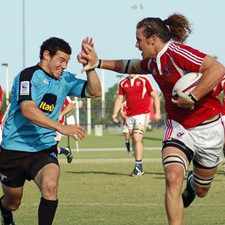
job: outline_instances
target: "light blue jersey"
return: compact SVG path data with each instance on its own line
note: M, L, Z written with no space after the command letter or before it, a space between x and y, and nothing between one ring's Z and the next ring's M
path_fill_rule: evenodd
M9 150L31 152L37 152L48 148L56 144L55 137L55 130L42 127L34 124L23 116L20 109L20 103L26 100L30 100L34 101L39 109L44 112L46 116L53 120L57 121L66 96L70 96L85 97L85 89L87 81L81 79L77 79L74 74L64 71L60 79L58 80L48 74L38 66L33 66L22 71L14 80L11 95L11 105L3 129L3 139L1 145L4 149Z

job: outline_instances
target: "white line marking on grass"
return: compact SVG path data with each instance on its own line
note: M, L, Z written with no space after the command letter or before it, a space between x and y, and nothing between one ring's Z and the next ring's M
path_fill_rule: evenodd
M110 163L127 162L132 162L135 160L132 158L117 158L119 159L111 158L96 158L94 159L75 159L71 162L74 164L87 163L94 163L99 164ZM144 161L142 162L161 162L161 159L159 158L147 158L142 160ZM67 163L66 159L59 159L59 162L64 164L68 164Z
M73 203L64 201L60 201L60 206L63 207L63 206L68 207L97 207L95 206L104 207L140 207L138 208L147 207L160 207L164 208L164 207L163 203L136 203L138 202L132 203L127 203L123 202L117 203L109 203L95 202ZM206 203L208 204L196 204L191 207L195 208L204 207L210 208L221 207L225 207L225 204L210 204ZM25 208L36 207L39 205L36 203L30 204L22 203L22 207Z

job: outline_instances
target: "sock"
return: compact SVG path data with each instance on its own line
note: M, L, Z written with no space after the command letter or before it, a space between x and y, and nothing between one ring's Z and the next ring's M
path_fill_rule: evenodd
M58 203L58 200L47 200L42 197L40 201L39 207L38 210L38 224L41 225L52 225L53 220L54 218Z
M130 142L128 141L126 141L125 144L128 152L130 152Z
M192 189L191 191L195 193L195 188L193 182L193 175L194 177L193 173L191 177L188 181L190 185L191 190Z
M143 170L142 160L136 160L135 163L135 167L137 167L141 170Z
M6 209L2 204L2 201L1 203L3 196L4 198L4 194L0 199L0 208L2 215L3 219L4 217L4 222L9 223L9 224L13 221L12 214L11 210Z

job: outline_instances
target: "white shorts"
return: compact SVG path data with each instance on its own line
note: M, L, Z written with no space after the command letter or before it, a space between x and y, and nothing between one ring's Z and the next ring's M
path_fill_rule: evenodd
M134 131L132 130L137 130L142 132L143 133L144 133L147 125L148 125L149 119L149 113L145 114L142 114L131 116L127 118L126 122L128 129Z
M122 133L129 133L129 130L127 124L123 124Z
M204 125L202 124L193 128L185 129L182 125L177 122L173 120L167 120L166 125L164 132L164 143L170 143L167 141L173 140L177 140L182 143L191 150L193 151L193 160L199 164L205 167L209 168L216 167L223 159L224 132L223 126L221 117L217 120ZM178 145L179 147L179 142Z
M63 135L60 133L56 131L55 141L60 142L61 140Z
M225 115L222 115L221 117L224 129L225 131Z

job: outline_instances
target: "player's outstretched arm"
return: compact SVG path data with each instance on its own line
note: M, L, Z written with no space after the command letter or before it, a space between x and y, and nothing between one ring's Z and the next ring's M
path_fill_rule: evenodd
M131 59L111 60L107 60L99 59L95 51L91 51L91 49L94 49L94 46L92 38L91 41L87 38L82 41L82 45L81 50L77 57L79 63L83 64L84 66L84 70L87 71L91 69L95 69L95 68L111 70L116 72L123 73L129 73L137 74L141 73L144 74L148 71L144 71L141 67L141 60L137 59Z

